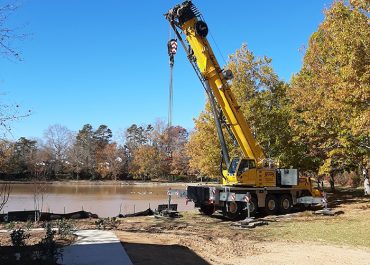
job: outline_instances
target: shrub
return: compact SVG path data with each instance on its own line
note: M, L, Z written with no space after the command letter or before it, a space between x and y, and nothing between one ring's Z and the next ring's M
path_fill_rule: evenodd
M24 246L26 245L25 240L29 238L31 236L27 233L24 233L26 232L22 229L20 228L12 231L10 235L12 244L13 246L18 247Z
M56 232L52 230L52 226L49 222L45 223L45 229L46 233L44 238L39 242L38 247L38 252L34 254L34 259L38 261L37 265L38 264L42 265L51 264L57 264L57 260L61 257L62 253L60 249L58 249L57 245L54 239L54 237Z
M28 232L33 226L33 221L29 220L25 223L25 228Z
M6 229L10 231L13 230L14 230L14 229L16 225L17 224L13 221L9 222L6 226Z
M109 218L109 217L107 218L99 218L99 220L95 221L95 226L96 224L97 229L102 230L107 230L116 229L119 223L119 220L116 219L116 217Z
M74 223L72 221L64 219L61 219L57 221L56 224L58 231L58 236L59 234L61 238L65 238L73 234L73 230L75 229Z

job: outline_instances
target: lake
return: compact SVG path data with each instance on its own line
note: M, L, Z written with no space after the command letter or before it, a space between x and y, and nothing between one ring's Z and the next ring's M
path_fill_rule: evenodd
M125 214L146 210L149 206L153 209L157 208L158 204L168 204L167 190L170 188L175 189L186 189L186 185L152 184L138 184L134 185L121 183L113 184L98 183L62 183L42 184L43 196L44 197L42 211L58 213L71 212L82 210L88 211L96 214L100 217L111 217L116 216L120 213ZM34 196L35 185L30 183L17 183L12 185L12 190L8 201L3 210L5 212L11 211L34 210ZM186 198L180 198L172 197L171 203L177 203L179 212L194 209L194 204L190 202L186 204ZM41 206L41 196L38 196L40 204Z

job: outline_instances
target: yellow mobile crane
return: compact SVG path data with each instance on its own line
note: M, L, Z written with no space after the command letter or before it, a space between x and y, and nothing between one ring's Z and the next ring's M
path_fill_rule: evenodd
M320 190L314 187L313 180L307 177L298 177L298 169L280 169L264 167L265 156L260 146L254 138L250 128L230 88L229 82L233 77L232 72L221 68L207 39L208 27L199 11L191 1L186 1L169 10L165 16L185 50L188 58L203 86L209 98L221 146L222 159L227 167L227 174L222 173L222 185L210 186L189 186L187 190L187 198L195 202L195 207L199 207L204 214L211 214L216 210L222 210L227 217L234 218L245 213L247 201L250 206L250 211L253 215L261 207L269 214L278 212L288 213L294 205L301 203L307 204L320 203L322 199ZM222 129L222 125L226 127L243 152L244 157L237 157L230 160Z

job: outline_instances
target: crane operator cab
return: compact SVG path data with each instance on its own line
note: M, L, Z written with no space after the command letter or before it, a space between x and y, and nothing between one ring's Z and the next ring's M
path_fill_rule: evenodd
M233 185L254 186L267 187L276 186L276 170L269 168L257 168L256 163L257 162L253 159L236 157L231 160L227 172L222 184L227 185Z

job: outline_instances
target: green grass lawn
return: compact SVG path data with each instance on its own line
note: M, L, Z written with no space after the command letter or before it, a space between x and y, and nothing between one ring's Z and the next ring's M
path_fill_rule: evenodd
M267 227L263 227L264 231L262 231L267 237L271 237L275 239L286 239L296 241L307 241L331 243L338 245L345 245L370 247L370 223L369 214L366 218L359 216L359 218L353 219L354 218L333 219L329 217L327 220L314 220L296 221L298 220L290 221L284 221L272 223Z

